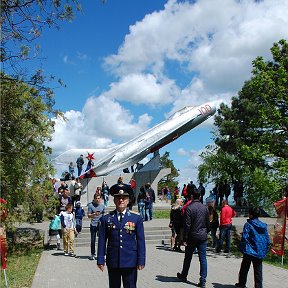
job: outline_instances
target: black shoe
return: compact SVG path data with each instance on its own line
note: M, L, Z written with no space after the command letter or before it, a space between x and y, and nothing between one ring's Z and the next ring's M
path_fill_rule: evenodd
M242 288L247 288L247 287L244 283L244 285L237 283L236 282L235 287Z
M197 287L206 288L206 283L201 283L200 281L197 285Z
M187 282L187 278L183 276L182 275L182 274L178 272L177 274L177 278L181 281L183 282Z

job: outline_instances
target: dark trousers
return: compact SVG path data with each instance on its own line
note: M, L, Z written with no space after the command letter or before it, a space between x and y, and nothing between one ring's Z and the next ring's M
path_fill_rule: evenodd
M90 225L90 229L91 241L91 255L95 255L95 247L96 239L96 235L99 229L99 228L98 224L97 226L94 226Z
M82 231L82 218L80 219L81 218L76 218L76 229L78 233Z
M217 242L217 238L216 233L217 235L217 229L219 228L212 228L211 226L210 230L211 228L212 243L212 247L215 248L216 248Z
M225 252L229 253L230 252L231 240L231 235L230 235L232 224L228 224L230 225L226 225L220 226L220 235L217 250L219 253L222 250L223 246L223 242L225 241L226 243L226 247Z
M122 277L123 287L126 288L136 288L137 276L137 268L110 268L108 267L109 284L109 288L120 288L121 286L121 279Z
M188 242L186 247L185 248L185 256L183 264L182 273L181 271L182 276L186 278L188 274L193 254L196 248L197 248L200 265L200 283L206 283L207 273L207 262L206 255L207 241L205 240L206 241L193 240L192 243Z
M78 176L80 176L82 171L82 166L77 166L78 172Z
M262 271L262 259L256 258L252 256L245 254L244 253L243 257L239 273L239 284L245 286L247 281L247 277L250 267L252 261L254 272L254 276L255 288L263 288L263 283L262 285L263 280Z
M150 205L149 210L150 220L152 220L153 216L153 205L151 202L151 207Z

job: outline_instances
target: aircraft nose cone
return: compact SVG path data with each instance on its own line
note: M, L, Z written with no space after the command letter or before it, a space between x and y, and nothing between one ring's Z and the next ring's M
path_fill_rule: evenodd
M206 115L213 116L211 115L215 114L216 110L216 106L214 102L208 102L202 105L198 107L200 108L198 108L200 112L203 116Z

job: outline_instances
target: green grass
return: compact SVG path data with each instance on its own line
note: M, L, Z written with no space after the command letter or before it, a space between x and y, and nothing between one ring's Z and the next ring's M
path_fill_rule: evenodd
M282 263L282 257L271 253L271 252L268 253L265 258L264 261L265 264L269 264L275 266L282 267L280 268L288 269L288 258L287 260L288 254L288 245L286 245L284 253L284 257L283 266Z
M156 219L170 219L170 210L154 210L153 213L153 218Z
M284 269L288 269L288 244L287 246L286 244L284 253L284 257L283 266L282 263L282 257L277 255L273 254L269 251L263 261L263 263L275 266L280 267ZM243 257L242 253L240 252L238 248L239 244L239 239L240 241L239 235L232 233L231 236L231 253L235 256L241 258ZM211 236L209 236L208 240L210 243L211 246Z
M16 253L15 252L11 255L8 254L8 259L6 272L8 284L9 288L28 288L32 286L32 283L43 249L33 249L35 250L30 250L26 252ZM4 274L3 270L1 270L1 274L0 287L5 287Z

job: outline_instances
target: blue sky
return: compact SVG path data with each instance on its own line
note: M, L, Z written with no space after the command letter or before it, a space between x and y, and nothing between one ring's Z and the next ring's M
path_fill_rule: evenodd
M200 1L124 0L107 0L105 4L98 0L90 1L84 0L82 4L83 12L77 15L72 23L62 22L60 30L52 29L43 31L43 37L39 39L42 50L42 67L46 74L52 74L62 79L68 87L55 89L56 107L64 112L68 122L56 120L55 132L50 146L54 149L54 157L71 148L103 148L124 142L167 118L172 113L187 105L198 105L210 101L230 103L231 97L236 94L251 76L251 61L260 55L269 60L272 44L283 38L288 39L287 21L288 1L273 0L263 1L204 0ZM212 118L160 150L160 154L166 151L170 151L170 157L180 172L180 185L191 180L197 183L197 167L200 162L199 155L212 140L213 121Z

